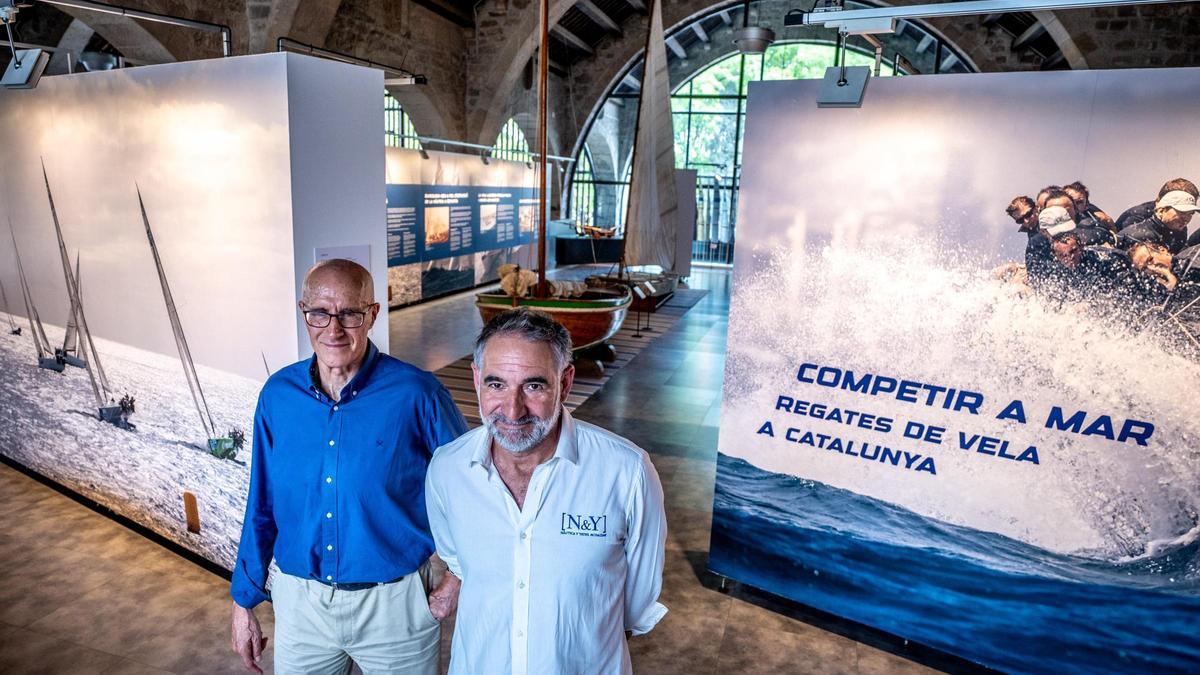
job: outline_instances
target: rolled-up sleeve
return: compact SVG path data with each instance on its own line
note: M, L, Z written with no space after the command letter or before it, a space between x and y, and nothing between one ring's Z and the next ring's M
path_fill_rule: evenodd
M665 543L667 528L662 487L657 473L648 456L643 451L641 471L635 476L627 509L628 531L625 547L627 573L624 594L624 628L636 636L649 632L667 614L667 608L657 601L661 591Z
M263 402L260 396L254 419L249 489L241 536L231 584L231 596L239 606L251 608L270 598L265 588L278 529L274 519L269 477L269 457L271 453L272 441L269 424L266 419Z

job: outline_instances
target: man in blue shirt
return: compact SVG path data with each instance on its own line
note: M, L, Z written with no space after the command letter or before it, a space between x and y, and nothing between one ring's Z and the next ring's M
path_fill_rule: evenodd
M423 482L433 450L465 433L466 425L447 391L432 375L379 352L367 336L379 312L369 271L352 261L330 260L316 264L306 275L300 304L315 356L277 371L263 386L255 415L249 495L231 589L233 599L232 644L247 669L255 673L266 641L252 608L270 598L275 610L275 668L277 673L346 673L351 658L367 673L437 673L440 621L452 610L458 586L441 586L428 595L428 561L434 549L425 508ZM279 568L269 593L266 588L272 557Z

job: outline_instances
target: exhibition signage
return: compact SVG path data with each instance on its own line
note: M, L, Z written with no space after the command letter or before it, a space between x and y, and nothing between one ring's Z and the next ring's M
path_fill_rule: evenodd
M1013 672L1195 670L1200 653L1200 417L1195 413L1200 386L1200 312L1188 304L1200 291L1179 245L1156 253L1166 261L1158 272L1123 240L1074 250L1069 238L1031 240L1005 213L1012 198L1080 180L1090 191L1091 206L1116 217L1128 208L1157 200L1162 183L1182 176L1200 182L1200 155L1180 140L1193 137L1200 103L1200 69L887 77L873 83L861 110L821 109L815 103L819 81L752 83L750 91L709 566L721 575L987 666ZM1041 277L1038 260L1063 268L1057 276Z
M536 264L535 248L538 200L535 173L526 163L492 158L486 164L477 156L430 150L424 152L403 148L386 148L388 292L389 304L395 308L498 280L500 268L509 263L532 269Z
M389 266L397 266L511 247L533 241L536 221L536 192L531 188L429 185L387 185L387 226Z

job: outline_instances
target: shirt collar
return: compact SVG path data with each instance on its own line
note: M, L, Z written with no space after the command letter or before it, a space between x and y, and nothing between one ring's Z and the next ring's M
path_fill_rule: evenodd
M368 340L368 348L362 364L354 376L343 388L339 395L339 399L345 399L346 392L355 392L362 389L368 381L380 358L380 352L372 341ZM310 389L316 393L325 394L320 381L319 368L315 352L309 363Z
M560 458L577 465L579 461L579 454L576 441L575 422L569 411L563 405L560 415L560 432L555 452L547 462ZM469 459L469 465L479 465L489 469L492 464L491 452L492 440L492 435L485 430L479 437Z

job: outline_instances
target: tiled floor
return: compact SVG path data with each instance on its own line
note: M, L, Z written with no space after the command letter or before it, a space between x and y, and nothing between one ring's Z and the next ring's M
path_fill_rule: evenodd
M696 270L690 282L712 291L666 334L657 339L576 411L579 416L630 438L651 452L666 493L669 531L663 598L671 611L652 633L631 640L635 671L642 673L929 673L927 668L863 643L795 619L763 607L771 601L741 589L722 594L706 571L729 293L727 272ZM226 581L9 468L0 466L0 673L214 673L243 671L228 646L229 605ZM437 368L467 353L478 322L468 296L393 313L391 320L392 351L427 368ZM829 621L817 621L878 645L884 640ZM269 634L272 612L265 606L258 612Z

